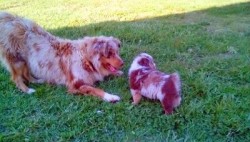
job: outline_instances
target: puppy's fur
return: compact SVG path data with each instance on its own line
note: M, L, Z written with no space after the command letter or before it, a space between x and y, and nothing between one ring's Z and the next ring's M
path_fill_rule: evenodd
M138 104L141 99L141 96L148 97L146 98L152 99L156 99L160 100L165 112L165 114L172 114L174 108L180 105L181 99L180 90L181 92L181 83L180 78L178 73L174 73L169 75L161 72L157 70L153 58L149 55L145 53L141 53L134 59L131 66L129 70L129 75L130 89L133 99L133 104Z
M62 39L52 35L30 20L26 19L4 12L0 12L0 59L11 75L12 79L18 88L29 94L35 92L35 90L26 86L24 82L44 83L42 82L66 85L70 93L90 94L101 98L106 101L119 101L119 96L109 94L100 89L93 87L93 84L97 81L102 81L105 76L112 75L121 75L122 73L119 69L123 66L123 61L119 55L120 42L117 38L103 36L95 37L84 37L83 39L73 40Z

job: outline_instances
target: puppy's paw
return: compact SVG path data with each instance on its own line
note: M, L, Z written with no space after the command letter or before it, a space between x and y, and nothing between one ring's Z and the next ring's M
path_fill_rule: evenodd
M119 96L106 93L105 94L103 98L104 101L109 102L115 103L116 102L120 101L120 97Z
M35 91L36 90L32 88L28 88L28 91L25 93L29 94L33 94Z

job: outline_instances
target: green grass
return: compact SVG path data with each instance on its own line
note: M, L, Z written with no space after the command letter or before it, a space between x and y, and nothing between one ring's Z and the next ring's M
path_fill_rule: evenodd
M163 115L161 106L159 102L154 102L143 99L139 105L134 108L131 104L127 74L119 78L111 78L97 86L111 93L118 94L122 97L122 101L115 104L107 103L93 97L68 95L65 87L60 86L29 84L38 91L33 95L26 95L18 90L10 80L9 74L4 68L0 67L0 141L250 141L250 19L250 1L244 0L180 0L176 1L160 0L129 0L125 1L119 0L107 0L101 2L97 0L59 0L53 1L45 0L39 1L21 0L0 0L0 10L11 12L33 20L50 32L61 37L73 39L89 36L102 35L118 37L122 42L121 55L125 62L124 72L126 73L134 56L141 52L147 52L154 57L158 67L161 71L168 72L178 71L181 75L182 81L182 92L183 100L181 106L177 108L176 113L170 116Z

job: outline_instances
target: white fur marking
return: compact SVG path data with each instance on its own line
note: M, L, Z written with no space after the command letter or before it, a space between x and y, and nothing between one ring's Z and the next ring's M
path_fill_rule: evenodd
M27 92L28 94L32 94L32 93L36 92L35 89L29 88Z
M110 93L105 93L104 97L103 98L104 101L109 102L113 102L121 100L120 99L120 97L116 95L108 94Z
M136 70L141 68L142 66L138 64L138 62L139 58L136 58L133 62L129 70L129 74L131 74L132 71Z
M151 99L157 99L157 94L158 90L157 89L154 85L151 84L146 88L143 86L141 90L143 96L147 97Z
M179 96L178 98L174 100L174 102L173 106L176 107L180 105L181 101L181 97Z

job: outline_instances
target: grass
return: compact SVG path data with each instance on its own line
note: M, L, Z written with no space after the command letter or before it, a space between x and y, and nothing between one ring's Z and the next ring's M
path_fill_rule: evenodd
M250 2L246 0L192 0L167 1L159 0L154 1L146 0L131 0L123 1L108 0L104 1L92 0L81 1L77 0L38 1L22 0L0 0L0 10L11 12L33 20L55 35L66 38L74 39L89 35L102 35L118 37L122 42L121 55L125 62L124 70L126 74L134 56L141 52L147 52L154 57L158 67L161 71L168 72L178 71L181 75L182 81L182 91L183 101L174 114L170 116L163 115L161 106L159 102L152 102L144 99L137 107L131 105L127 74L119 78L111 78L97 86L111 93L118 94L122 97L122 101L116 104L107 103L93 97L68 95L64 86L60 86L29 84L38 91L32 96L21 93L9 79L9 73L0 66L0 141L250 141L250 100Z

